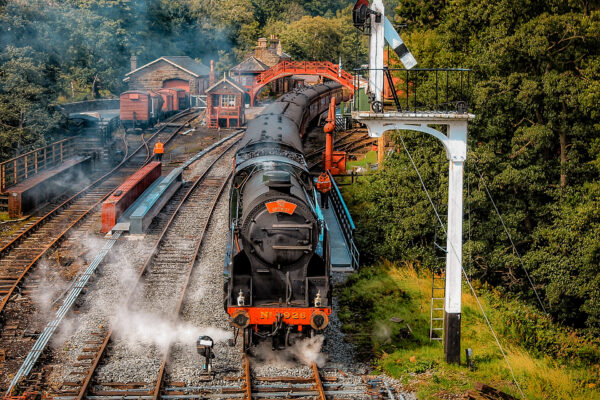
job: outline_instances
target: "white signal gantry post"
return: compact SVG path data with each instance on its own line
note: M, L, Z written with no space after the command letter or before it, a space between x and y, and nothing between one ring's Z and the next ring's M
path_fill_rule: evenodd
M467 151L467 132L468 122L474 115L455 111L445 112L377 112L353 111L353 118L367 126L370 137L381 137L386 130L410 130L423 132L433 136L440 140L444 146L449 163L449 176L446 261L446 274L444 316L444 349L446 361L452 363L460 363L461 313L462 240L463 204L463 177ZM368 89L372 100L382 102L384 75L383 76L384 28L385 15L382 0L374 0L370 6L371 10L380 13L380 17L370 14L370 23L369 84ZM431 126L447 125L447 135L431 127Z

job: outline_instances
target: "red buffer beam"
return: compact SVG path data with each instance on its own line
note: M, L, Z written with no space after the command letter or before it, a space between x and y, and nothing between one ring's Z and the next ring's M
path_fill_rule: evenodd
M151 162L132 175L117 189L113 193L102 205L102 233L107 233L113 228L119 218L152 183L161 176L161 162Z

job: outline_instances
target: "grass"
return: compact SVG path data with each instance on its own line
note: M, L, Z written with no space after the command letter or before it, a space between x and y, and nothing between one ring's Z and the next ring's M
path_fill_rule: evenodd
M520 396L492 335L484 320L474 297L468 292L468 288L463 288L462 339L461 343L462 355L461 366L444 363L442 342L429 342L429 315L431 288L431 275L426 272L420 273L411 264L399 265L383 263L375 267L363 268L359 273L352 276L344 287L338 288L341 305L340 316L344 324L342 328L362 352L362 356L373 361L376 370L401 379L408 389L416 392L419 399L443 399L463 394L477 382L483 382L516 397ZM567 342L567 351L548 350L553 354L545 355L541 351L524 347L522 338L525 330L514 329L515 315L521 315L513 309L525 310L523 319L533 312L527 306L512 300L507 303L495 293L485 288L477 288L484 293L480 298L494 328L497 332L520 385L528 399L600 399L597 384L600 377L600 367L597 362L600 349L596 341L589 342L561 327L546 323L545 316L528 319L545 322L534 327L543 331L539 334ZM473 348L475 367L472 371L466 367L464 349ZM592 354L593 363L581 362L576 353L581 348ZM504 307L492 308L490 304L504 304ZM568 339L574 337L572 347ZM407 323L413 335L408 333ZM391 322L392 316L398 322Z
M0 221L7 221L11 219L8 214L8 212L0 212Z
M347 169L351 169L354 167L359 167L366 168L368 163L369 164L373 164L377 163L377 151L369 151L364 157L358 160L352 161L350 161L346 163L346 167Z

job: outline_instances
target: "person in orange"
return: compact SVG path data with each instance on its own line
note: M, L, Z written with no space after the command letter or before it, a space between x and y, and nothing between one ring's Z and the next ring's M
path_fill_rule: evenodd
M329 192L331 189L331 181L327 172L322 172L318 178L317 183L317 189L321 194L321 207L327 210L328 206L328 202Z
M164 153L164 146L162 142L159 141L155 144L154 149L154 153L157 161L162 162L162 157Z

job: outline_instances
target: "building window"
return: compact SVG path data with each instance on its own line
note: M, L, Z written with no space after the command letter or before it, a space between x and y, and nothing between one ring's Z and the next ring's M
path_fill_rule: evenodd
M222 94L221 97L221 107L225 108L226 107L235 107L236 105L236 96L232 94Z

